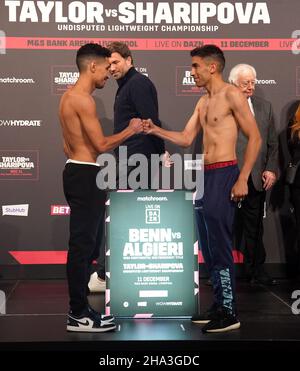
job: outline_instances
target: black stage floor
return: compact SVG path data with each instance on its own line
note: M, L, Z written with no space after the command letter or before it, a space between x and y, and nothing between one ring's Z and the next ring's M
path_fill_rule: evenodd
M67 333L66 328L66 312L68 308L67 284L65 280L6 281L0 280L0 290L5 291L6 301L0 308L0 350L82 350L105 351L177 351L220 350L279 349L287 348L291 350L300 349L300 316L292 313L292 304L297 299L292 299L292 292L300 289L300 283L283 280L276 286L268 287L261 285L251 286L242 280L237 283L239 316L241 323L241 328L227 333L211 334L202 334L201 325L192 323L189 319L117 319L117 331L110 333L97 334L85 333ZM202 282L200 286L201 308L206 309L211 303L211 288ZM104 294L94 294L89 296L90 302L94 309L104 311ZM293 305L300 311L300 302ZM300 299L300 290L297 297Z

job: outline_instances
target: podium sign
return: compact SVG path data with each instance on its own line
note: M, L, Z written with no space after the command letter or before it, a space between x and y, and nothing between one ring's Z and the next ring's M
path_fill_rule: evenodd
M106 312L119 316L140 318L155 317L181 317L190 316L198 310L198 250L195 235L193 205L191 200L185 200L186 192L182 191L165 192L145 191L136 191L134 192L114 192L110 194L107 241L107 273Z

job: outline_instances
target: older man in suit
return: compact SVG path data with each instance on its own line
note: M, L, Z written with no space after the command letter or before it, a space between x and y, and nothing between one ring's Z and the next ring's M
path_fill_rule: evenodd
M240 244L242 240L241 236L244 236L244 244L243 248L245 268L247 277L252 284L260 283L268 285L273 285L277 282L268 275L264 268L264 264L266 259L266 253L263 242L263 218L265 205L266 193L274 184L276 180L276 174L278 166L278 136L275 129L271 103L259 97L253 95L255 90L256 74L254 67L246 64L237 64L231 71L229 77L229 81L235 85L245 94L252 112L255 117L262 139L262 144L261 149L248 181L248 187L249 191L247 196L240 205L236 213L236 243ZM240 131L237 146L238 163L242 165L245 150L247 143L247 138Z

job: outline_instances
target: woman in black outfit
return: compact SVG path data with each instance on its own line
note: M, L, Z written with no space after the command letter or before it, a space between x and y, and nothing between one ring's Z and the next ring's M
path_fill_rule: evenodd
M288 131L288 146L291 157L291 162L296 165L300 160L300 100L293 116L289 122ZM295 178L294 182L290 186L290 192L292 205L293 205L296 222L297 234L297 262L296 262L298 270L297 275L300 279L300 164L299 164Z

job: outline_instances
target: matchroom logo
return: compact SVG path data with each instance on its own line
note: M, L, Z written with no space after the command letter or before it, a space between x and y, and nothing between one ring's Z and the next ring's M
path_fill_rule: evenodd
M6 151L0 151L0 180L38 180L39 176L39 150L24 151L20 151L8 150Z
M51 76L52 92L53 95L61 95L72 86L76 83L79 77L79 73L76 67L74 66L52 66Z
M35 80L32 78L24 77L6 76L0 76L0 83L3 84L10 84L14 85L21 84L35 84Z
M191 74L190 68L187 66L177 66L176 69L176 96L200 96L204 94L205 94L205 90L203 88L199 88L197 87Z

